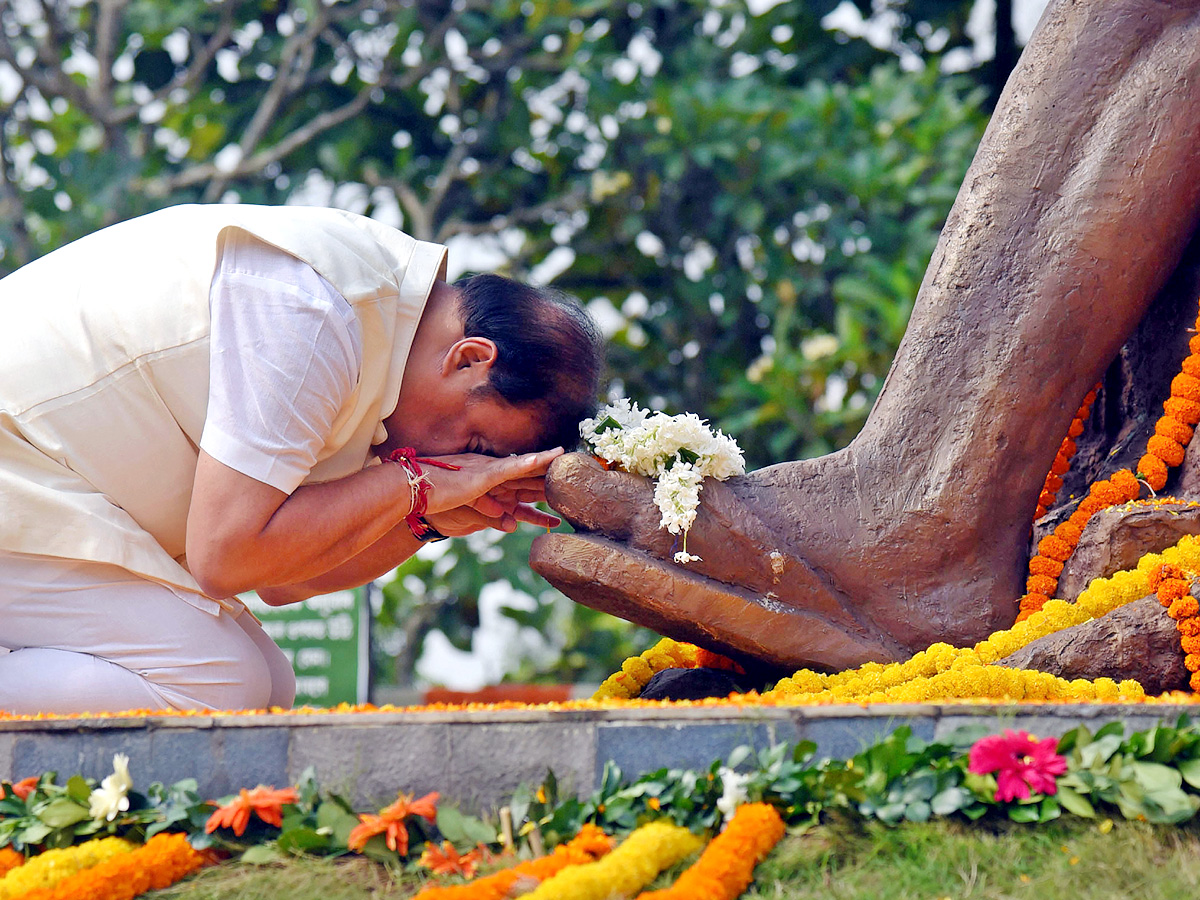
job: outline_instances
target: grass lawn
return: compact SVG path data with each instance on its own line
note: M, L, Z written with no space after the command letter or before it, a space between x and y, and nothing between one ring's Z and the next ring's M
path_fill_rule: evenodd
M1038 827L1005 823L969 825L947 820L895 827L832 822L801 836L788 836L756 871L756 883L743 898L847 900L1014 898L1053 900L1060 898L1163 900L1200 896L1200 829L1196 826L1163 827L1123 821L1113 823L1072 819ZM422 882L420 875L391 875L383 868L359 858L337 860L303 859L272 866L231 865L208 869L174 887L148 896L159 900L389 900L412 897ZM668 886L670 875L660 878L654 887Z

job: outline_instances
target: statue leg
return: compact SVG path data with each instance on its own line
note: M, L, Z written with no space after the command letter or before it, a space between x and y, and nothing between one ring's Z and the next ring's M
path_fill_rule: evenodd
M547 485L552 504L586 534L539 537L532 565L568 595L670 634L780 666L840 666L901 657L936 640L965 644L1012 623L1023 585L1025 546L1040 487L1075 408L1120 348L1172 271L1200 216L1200 2L1192 0L1056 0L1047 9L998 105L933 255L893 367L862 431L847 449L817 459L783 463L703 490L701 512L687 545L704 559L683 569L669 563L671 536L658 529L647 482L569 457L557 462Z

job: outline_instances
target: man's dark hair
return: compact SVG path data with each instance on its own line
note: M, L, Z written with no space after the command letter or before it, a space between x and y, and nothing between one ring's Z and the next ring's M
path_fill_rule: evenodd
M578 422L595 412L604 361L603 340L598 327L576 299L559 291L528 285L496 274L480 274L460 280L453 285L460 293L459 307L464 323L464 337L486 337L496 345L498 353L489 375L489 388L513 406L534 404L541 407L543 430L538 443L544 449L561 446L571 450L579 443Z

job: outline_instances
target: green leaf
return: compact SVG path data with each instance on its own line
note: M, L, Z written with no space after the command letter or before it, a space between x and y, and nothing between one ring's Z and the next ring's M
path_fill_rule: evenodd
M930 801L930 808L933 813L940 816L948 816L971 804L974 798L970 792L961 786L953 786L945 789L934 795Z
M1138 783L1147 794L1154 792L1162 792L1179 790L1181 783L1181 773L1174 768L1158 763L1140 761L1132 764L1131 768Z
M922 800L908 804L905 810L904 818L909 821L920 823L926 822L930 819L932 812L931 804Z
M287 857L274 843L252 845L240 857L241 862L252 865L262 865L278 863L286 861Z
M60 829L90 818L88 808L65 796L61 796L52 800L37 812L37 818L53 829Z
M1060 784L1055 795L1062 807L1077 816L1085 818L1094 818L1096 814L1094 807L1089 799L1071 788Z
M1200 789L1200 758L1192 758L1178 763L1177 768L1183 780L1192 787Z
M477 818L463 814L460 810L447 806L440 806L437 811L437 825L444 838L457 846L474 846L481 843L490 844L497 841L497 831Z
M334 800L326 800L319 805L316 811L316 821L319 830L328 830L332 843L340 847L345 847L350 833L359 823L358 817L346 810L341 804Z
M1008 816L1012 821L1025 824L1041 822L1041 812L1039 804L1022 804L1008 808Z
M76 774L69 779L66 786L67 792L67 796L79 803L88 804L92 788L91 784L80 775Z
M34 821L34 822L19 830L15 836L19 842L26 846L42 843L51 833L53 829L48 825L40 821Z
M331 843L331 835L323 834L310 827L296 827L282 831L276 842L278 849L284 854L301 853L329 847Z

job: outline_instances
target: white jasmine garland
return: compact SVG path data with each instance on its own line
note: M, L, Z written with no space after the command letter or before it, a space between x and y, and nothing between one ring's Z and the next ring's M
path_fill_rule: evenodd
M656 479L654 500L661 514L661 525L671 533L682 536L682 550L673 557L681 565L701 558L686 551L686 535L695 518L703 479L709 477L722 480L745 472L743 453L736 442L719 431L715 432L695 414L671 415L647 412L626 398L601 409L596 416L581 422L580 433L588 449L600 458L627 471Z
M114 772L102 780L100 787L92 791L89 797L89 815L94 819L104 819L111 822L121 813L128 810L130 803L127 795L133 784L128 767L129 759L127 755L119 753L114 756L113 762Z

